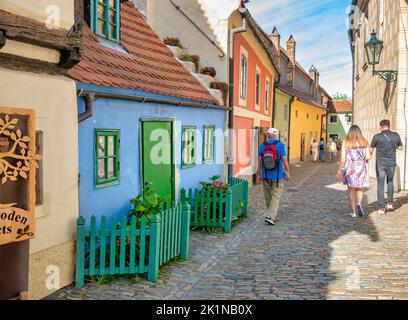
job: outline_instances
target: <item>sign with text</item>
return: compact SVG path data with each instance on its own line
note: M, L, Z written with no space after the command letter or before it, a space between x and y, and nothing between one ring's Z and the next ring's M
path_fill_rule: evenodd
M35 117L34 110L5 107L0 107L0 245L26 240L34 237L35 231L35 184L36 168L38 168L38 161L42 158L36 154L35 141Z

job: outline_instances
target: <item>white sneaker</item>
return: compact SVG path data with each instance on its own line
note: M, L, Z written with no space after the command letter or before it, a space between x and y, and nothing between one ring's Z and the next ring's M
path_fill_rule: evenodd
M384 208L382 208L378 210L378 214L383 215L385 215L386 211Z
M392 203L388 203L386 207L386 210L389 211L393 211L393 204Z
M350 213L349 216L353 218L356 218L358 216L354 213Z

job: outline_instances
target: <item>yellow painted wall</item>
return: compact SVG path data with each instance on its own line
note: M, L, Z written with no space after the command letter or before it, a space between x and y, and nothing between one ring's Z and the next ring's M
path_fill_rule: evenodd
M43 131L43 178L44 204L36 208L36 236L30 243L30 288L38 288L29 295L37 298L53 292L45 288L45 283L38 280L46 278L46 266L53 265L59 267L61 272L61 286L68 284L73 281L73 273L74 257L72 247L75 229L75 221L78 216L78 160L77 111L76 90L74 81L65 77L44 75L25 72L21 72L0 68L0 106L36 109L36 129ZM56 250L60 254L55 254Z
M74 0L22 0L18 1L14 0L0 0L0 9L8 12L27 17L37 21L55 26L59 25L61 28L68 29L74 24Z
M302 133L305 133L305 153L307 157L306 159L309 159L310 148L312 141L315 137L315 132L317 132L317 140L319 143L321 136L321 131L322 117L325 113L324 109L316 107L295 99L292 104L291 115L290 144L290 161L293 163L299 162L301 157L301 141ZM312 139L310 137L310 133L314 133Z

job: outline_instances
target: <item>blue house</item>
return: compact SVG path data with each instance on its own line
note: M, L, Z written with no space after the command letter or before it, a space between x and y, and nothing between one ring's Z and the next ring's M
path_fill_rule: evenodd
M205 180L214 175L223 175L224 163L224 132L226 111L192 75L185 69L148 25L131 1L107 0L91 0L87 21L89 25L84 26L84 50L82 61L70 71L70 76L77 81L79 130L79 172L80 214L85 217L95 214L109 217L123 214L130 209L130 200L140 193L145 182L153 182L152 187L160 196L168 196L177 202L181 188L199 187L199 180Z

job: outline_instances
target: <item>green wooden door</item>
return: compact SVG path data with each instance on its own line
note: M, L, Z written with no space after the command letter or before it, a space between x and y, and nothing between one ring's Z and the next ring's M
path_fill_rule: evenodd
M173 164L172 122L168 121L142 121L142 176L143 184L146 182L152 182L151 188L162 197L169 196L173 201L174 189Z

